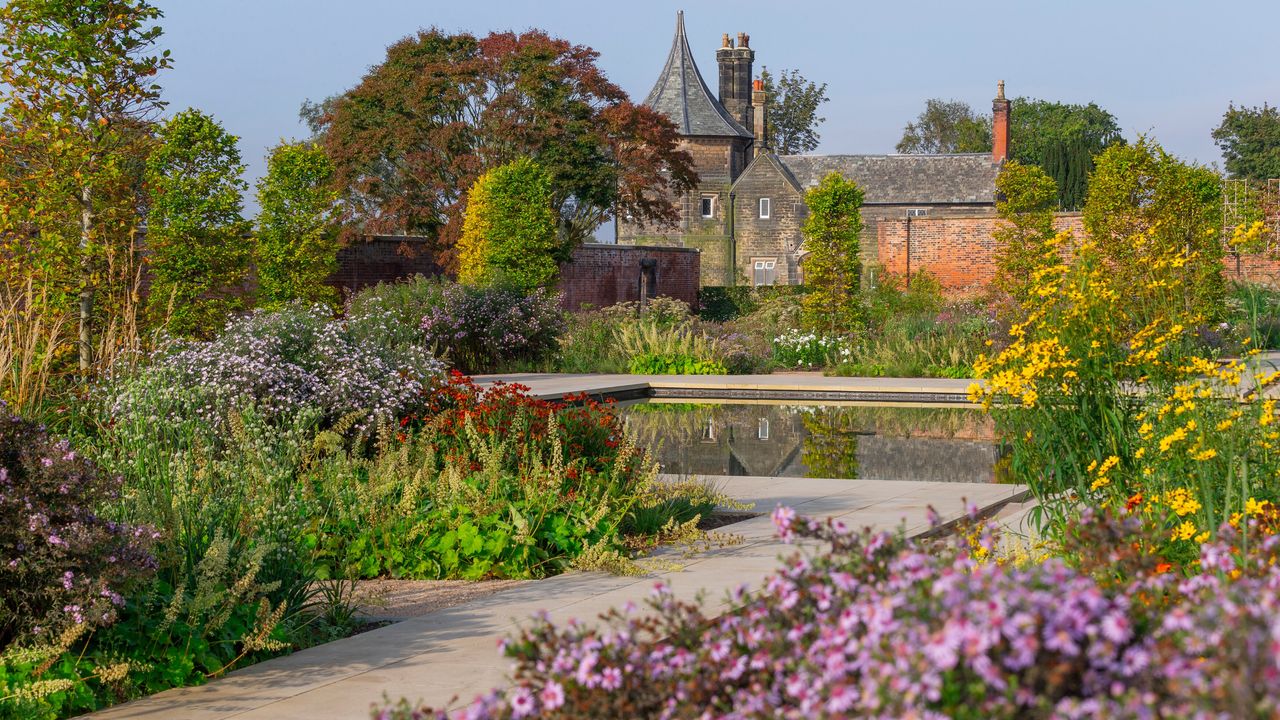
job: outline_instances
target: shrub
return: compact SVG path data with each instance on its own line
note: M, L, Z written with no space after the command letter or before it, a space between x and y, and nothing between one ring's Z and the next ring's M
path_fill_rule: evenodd
M150 527L119 524L99 515L99 505L119 496L120 479L100 472L94 464L71 448L67 441L52 439L43 428L9 414L0 402L0 558L0 650L17 640L49 640L72 626L81 634L114 621L132 582L154 570L155 564L148 547L157 534Z
M478 178L469 191L461 238L458 242L459 278L464 283L485 285L501 283L524 289L549 286L557 279L560 262L570 259L557 238L557 217L552 207L551 178L539 165L529 158L520 158L487 172Z
M813 290L802 299L803 311L802 318L806 328L828 334L848 333L857 329L863 320L858 289L861 277L860 245L862 190L853 181L847 180L836 172L831 172L816 186L807 191L805 198L809 211L802 228L807 252L804 262L805 281Z
M511 687L478 698L465 714L469 718L931 717L980 718L1121 717L1269 717L1280 711L1280 678L1274 658L1275 613L1280 612L1279 538L1272 538L1242 557L1229 542L1204 544L1199 555L1205 574L1187 580L1148 562L1130 562L1124 549L1142 538L1133 521L1085 517L1074 552L1087 561L1073 567L1056 558L1019 562L982 562L998 546L989 528L947 543L907 540L889 533L849 532L838 521L803 519L781 506L773 514L781 535L829 542L830 551L792 557L753 594L737 593L727 614L713 618L698 605L681 602L659 582L646 615L614 610L602 616L603 626L572 622L561 629L542 618L503 645L514 662ZM403 701L375 716L395 720L432 715ZM1112 552L1097 552L1102 539L1114 541ZM1129 570L1119 579L1110 571L1117 563Z
M210 336L219 329L231 312L243 307L243 298L233 292L246 278L251 250L247 236L248 224L241 216L244 182L240 176L244 169L235 138L212 118L197 110L187 109L163 124L160 131L161 145L147 158L145 181L152 197L147 219L146 258L152 277L147 307L153 319L179 336Z
M722 375L727 373L726 367L718 362L699 360L693 357L684 355L653 355L646 354L633 357L628 367L630 374L710 375Z
M716 340L688 323L666 325L644 320L620 325L615 329L615 343L623 357L629 358L628 367L634 366L637 362L647 367L668 366L672 367L685 361L689 363L706 363L708 367L718 364L717 359L720 355L720 349Z
M257 183L258 214L255 259L261 300L265 306L276 307L295 300L333 304L338 300L336 290L325 283L336 270L339 247L338 231L333 218L338 195L330 183L335 169L322 148L312 143L282 143L272 150L267 160L267 173Z
M671 522L692 507L705 514L718 499L698 486L672 487L656 480L657 467L631 445L612 409L584 397L572 398L573 405L531 399L520 386L499 384L483 390L461 375L454 375L449 385L434 393L423 415L405 418L399 431L384 436L371 459L360 451L336 453L306 473L306 480L319 502L333 511L318 521L314 538L327 573L367 578L383 574L425 578L546 577L583 561L610 557L622 564L630 547L653 541L655 535L675 530ZM658 530L635 519L640 512L659 515ZM647 528L647 537L628 537Z
M563 314L559 307L559 296L540 288L528 294L514 288L494 287L473 287L440 282L434 303L424 308L420 326L424 332L427 345L442 356L457 369L468 374L495 371L503 362L536 360L555 348L557 337L563 326Z
M124 415L175 424L206 421L215 432L225 430L232 414L251 406L268 422L288 422L302 410L314 408L329 422L349 413L361 413L360 429L369 430L380 422L389 422L410 409L443 368L423 347L393 342L370 342L368 333L354 335L323 306L296 303L274 312L259 311L233 322L215 339L205 342L179 342L155 352L150 364L112 379L98 392L105 401L107 416L118 422Z

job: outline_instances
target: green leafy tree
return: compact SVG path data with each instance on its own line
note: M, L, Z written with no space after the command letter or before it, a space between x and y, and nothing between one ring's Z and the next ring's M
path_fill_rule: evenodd
M1133 282L1119 282L1116 286L1130 288L1138 307L1142 298L1160 290L1136 279L1150 275L1152 258L1177 252L1184 262L1167 268L1169 287L1186 287L1183 297L1186 312L1207 321L1219 319L1224 312L1225 290L1222 272L1223 250L1221 235L1221 178L1211 169L1182 162L1165 151L1159 144L1142 136L1133 145L1113 145L1098 156L1083 214L1084 226L1115 274L1135 276Z
M1120 129L1115 117L1095 104L1068 104L1021 97L1013 100L1011 106L1010 134L1011 158L1023 164L1040 166L1058 186L1058 204L1062 209L1075 210L1083 206L1088 190L1089 177L1093 170L1095 157L1109 147L1123 142Z
M817 114L821 104L827 102L826 83L819 85L806 79L796 70L783 69L776 78L764 66L760 75L768 100L766 111L766 122L770 146L774 152L785 155L807 153L817 148L820 138L816 128L826 120Z
M175 336L208 336L220 330L231 312L243 306L243 295L237 291L245 279L250 255L249 226L242 216L242 194L247 184L240 178L245 168L237 146L238 140L210 116L191 108L166 121L159 132L161 144L147 160L146 181L152 200L147 219L147 261L152 278L147 307L155 325L164 324Z
M160 88L149 79L170 65L167 51L153 55L161 30L156 23L162 13L143 0L12 0L0 9L0 43L4 46L0 69L0 87L4 87L0 143L1 165L16 169L2 191L4 254L34 261L49 276L74 282L79 366L83 373L91 368L95 327L95 298L112 275L110 262L123 262L112 242L121 225L136 221L139 198L128 190L130 176L146 142L145 124L161 109Z
M804 257L803 261L805 284L813 289L802 298L802 323L810 329L827 334L850 333L861 327L862 316L859 298L861 268L859 239L862 226L860 211L864 196L862 189L836 172L832 172L805 194L809 214L802 225Z
M1053 250L1047 243L1055 236L1054 215L1058 199L1058 189L1052 178L1038 166L1021 164L1015 160L1007 163L996 180L997 196L996 211L1005 222L992 233L997 244L995 285L1021 303L1029 299L1034 287L1034 273L1052 259L1045 254Z
M1111 145L1122 142L1120 128L1114 116L1092 103L1086 105L1068 104L1022 97L1011 100L1010 137L1010 159L1025 165L1036 165L1043 169L1058 187L1058 204L1062 209L1075 210L1083 206L1095 156ZM992 148L991 115L976 113L964 102L930 99L916 122L908 124L896 149L903 153L989 152Z
M472 284L508 283L521 288L549 286L557 279L560 262L568 259L565 245L557 241L555 213L552 207L551 179L543 169L529 158L521 158L485 173L477 180L469 194L462 235L458 245L459 257L459 280Z
M336 220L338 193L332 183L334 168L324 150L314 143L281 143L269 155L267 174L257 183L257 196L260 207L257 223L256 263L261 301L268 306L276 306L295 299L337 303L336 290L325 282L336 270L340 243Z
M1258 181L1280 177L1280 108L1264 105L1255 108L1229 106L1220 125L1212 133L1212 137L1222 151L1227 172L1233 177Z
M974 112L968 104L961 101L934 99L926 100L926 106L916 120L905 127L902 138L896 146L897 152L909 154L934 154L980 152L990 151L992 142L991 137L990 118Z
M673 200L696 183L691 156L680 148L675 125L654 110L631 103L624 91L606 78L595 64L597 52L538 31L493 33L483 38L431 29L392 44L383 63L371 69L356 87L321 104L304 106L303 112L335 166L335 182L343 194L346 228L361 232L413 233L436 237L447 261L461 231L465 194L482 173L523 156L533 158L548 174L560 232L567 241L582 241L615 211L640 221L671 225L680 218Z

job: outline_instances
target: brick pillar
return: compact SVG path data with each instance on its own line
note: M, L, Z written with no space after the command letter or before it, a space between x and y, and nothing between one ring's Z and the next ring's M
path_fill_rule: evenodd
M1010 146L1010 112L1011 102L1005 98L1004 80L998 82L997 97L993 100L992 140L993 138L992 161L997 164L1005 161L1008 157Z

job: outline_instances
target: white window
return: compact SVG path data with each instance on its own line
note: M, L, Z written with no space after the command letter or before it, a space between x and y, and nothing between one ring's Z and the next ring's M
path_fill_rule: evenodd
M714 218L715 202L715 196L702 196L700 204L700 213L703 218Z
M770 427L768 418L758 418L758 429L757 436L759 440L768 440Z
M716 441L716 433L714 421L714 418L709 418L705 427L703 428L702 433L701 441L708 443Z
M771 217L771 198L759 198L759 219L767 219Z
M928 216L929 212L927 208L908 208L906 212L906 217L924 217Z
M770 285L774 285L776 281L776 258L758 258L753 260L753 273L752 280L754 286Z

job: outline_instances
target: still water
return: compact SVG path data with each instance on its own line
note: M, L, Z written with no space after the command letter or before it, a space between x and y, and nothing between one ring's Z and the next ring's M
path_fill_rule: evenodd
M991 421L986 415L970 409L861 404L691 403L648 400L621 407L627 427L644 447L649 447L665 472L678 474L848 478L958 482L996 482L1003 479L1004 465Z

